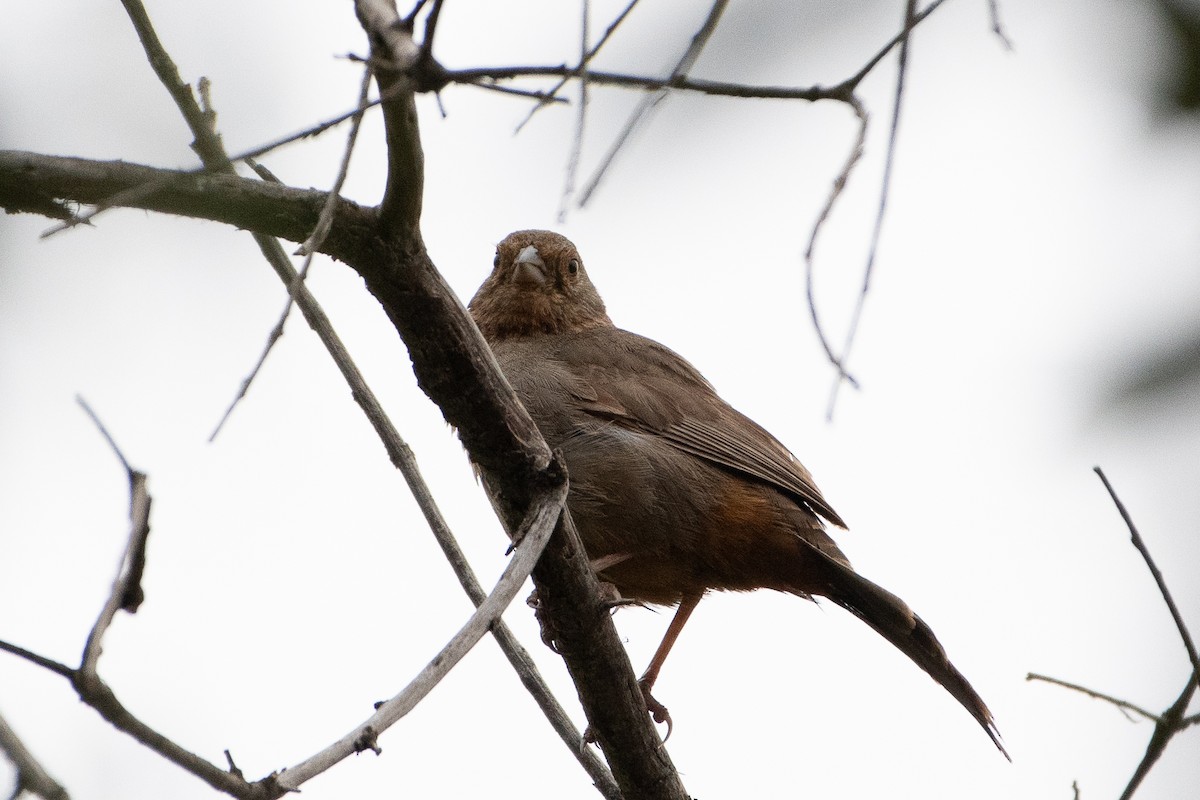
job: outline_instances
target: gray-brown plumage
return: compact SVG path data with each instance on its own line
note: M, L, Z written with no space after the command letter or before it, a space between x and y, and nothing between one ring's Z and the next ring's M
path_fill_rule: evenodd
M858 575L825 529L821 518L841 528L846 525L821 494L807 469L768 432L727 404L688 362L661 344L613 326L572 242L550 231L514 232L498 245L493 270L469 305L472 314L501 368L551 447L562 451L571 481L567 504L593 565L626 598L680 608L641 682L650 708L666 714L649 693L667 654L692 610L707 591L768 588L805 597L824 596L855 614L913 660L957 699L1004 752L988 707L949 660L929 627L899 598Z

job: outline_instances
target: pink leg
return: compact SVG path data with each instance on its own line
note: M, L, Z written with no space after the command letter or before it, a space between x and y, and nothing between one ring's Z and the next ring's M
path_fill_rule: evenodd
M702 593L683 596L666 633L639 682L648 709L656 723L666 722L668 726L667 736L664 741L669 738L673 725L668 709L652 697L651 690L657 680L663 664L689 618L702 597Z

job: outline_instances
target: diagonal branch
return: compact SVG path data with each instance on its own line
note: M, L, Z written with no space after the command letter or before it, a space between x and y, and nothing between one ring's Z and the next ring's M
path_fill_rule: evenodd
M1200 676L1200 655L1177 606L1166 584L1162 574L1152 558L1129 513L1121 501L1101 468L1096 466L1094 470L1101 480L1130 531L1132 543L1142 556L1153 577L1175 623L1192 665L1194 676Z
M326 749L266 780L274 786L285 791L294 791L304 783L350 755L369 749L379 753L376 737L415 707L496 623L529 576L548 541L564 508L567 491L566 475L560 473L560 483L547 487L530 505L528 513L514 536L515 554L492 592L455 636L400 693L380 705L370 718Z
M659 88L643 97L580 194L578 205L582 209L596 190L617 156L640 123L668 94L666 88ZM692 68L714 32L729 0L715 0L704 22L694 35L689 46L672 70L668 82L684 78Z
M1031 673L1027 676L1027 680L1044 680L1111 703L1124 711L1132 711L1154 721L1154 728L1143 756L1121 795L1121 800L1127 800L1132 797L1146 776L1161 757L1171 739L1197 721L1200 717L1185 717L1187 708L1200 685L1200 661L1196 657L1195 646L1162 576L1139 533L1130 515L1101 468L1096 466L1094 470L1101 480L1130 531L1132 542L1147 564L1174 619L1192 664L1192 670L1184 688L1174 703L1161 714L1155 715L1132 704L1077 685Z
M581 4L582 9L579 81L579 95L577 110L576 126L568 161L557 217L559 224L565 223L568 205L575 191L577 175L582 153L583 143L589 100L587 66L589 55L589 30L590 4L589 0L583 0ZM531 110L531 115L542 105Z
M1167 745L1174 736L1186 729L1189 725L1184 717L1186 709L1197 689L1198 675L1193 673L1177 700L1161 716L1157 722L1142 758L1121 795L1119 800L1129 800L1165 751Z
M28 749L1 714L0 716L0 752L4 753L16 768L17 775L12 800L19 798L22 793L27 792L37 795L47 800L70 800L66 789L54 779Z
M895 157L911 39L911 33L917 23L916 0L907 0L905 6L905 16L897 61L897 73L891 121L877 211L868 249L867 261L863 270L861 287L854 306L840 354L834 364L839 371L834 379L827 408L827 420L832 421L838 394L845 376L844 366L849 359L859 326L869 290L885 218Z
M595 45L589 49L573 72L560 78L558 82L549 90L541 94L542 98L538 104L531 108L526 117L516 126L515 133L519 133L538 111L557 100L566 101L557 94L569 81L572 77L582 74L589 69L590 62L599 52L640 0L630 0L625 7L610 24Z
M1092 698L1107 702L1124 711L1131 712L1157 723L1161 717L1141 707L1115 697L1066 681L1037 673L1027 673L1026 681L1041 681L1082 693Z
M96 425L119 459L126 472L130 487L130 507L131 529L112 589L87 639L79 672L85 675L96 676L103 638L119 610L135 613L144 598L141 581L145 566L145 549L150 530L149 518L151 499L146 487L147 476L143 472L133 469L95 413L80 396L76 400Z
M827 198L813 225L804 255L806 301L815 332L828 360L837 368L839 380L845 380L857 389L859 383L846 369L841 357L836 354L820 319L815 294L815 251L819 236L835 205L846 185L853 170L863 156L869 118L865 108L855 95L850 95L847 101L854 112L859 124L857 134L849 155L834 180Z
M1185 713L1200 683L1200 660L1193 640L1160 571L1154 561L1132 518L1101 468L1097 466L1094 470L1101 480L1130 532L1132 543L1141 555L1152 575L1175 623L1192 665L1192 671L1185 687L1177 699L1156 721L1155 728L1142 759L1121 796L1121 800L1126 800L1131 797L1155 763L1159 760L1171 738L1186 728Z
M209 437L209 442L214 441L237 405L248 393L249 388L260 371L272 349L282 336L287 319L306 279L314 257L327 237L332 226L341 189L348 175L349 166L364 111L367 105L370 82L370 70L364 70L358 101L360 112L353 119L336 179L323 205L314 230L302 244L298 252L304 253L304 260L301 267L288 284L288 296L277 323L268 335L266 343L255 365L240 385L238 391ZM272 238L264 251L270 263L280 265L276 268L277 274L286 275L290 267L290 260L278 261L283 251ZM306 298L316 307L316 299L305 293Z
M414 92L416 88L410 73L426 55L413 39L412 30L406 27L396 11L393 0L355 0L356 13L370 41L371 63L381 95L391 98L382 105L387 142L388 172L384 196L379 208L379 219L382 230L397 241L420 242L419 223L423 199L424 157L421 145ZM431 45L436 19L427 22L427 34ZM441 4L435 0L431 16L436 14Z

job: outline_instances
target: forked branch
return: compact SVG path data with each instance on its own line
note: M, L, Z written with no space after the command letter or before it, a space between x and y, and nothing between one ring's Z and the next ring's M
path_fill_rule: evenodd
M1171 614L1191 663L1192 668L1186 684L1175 702L1161 714L1154 714L1127 701L1072 683L1033 673L1027 674L1027 680L1040 680L1064 687L1112 704L1124 713L1132 712L1154 721L1154 729L1144 754L1120 797L1125 800L1132 797L1148 773L1161 756L1172 738L1200 720L1200 715L1186 716L1187 709L1200 684L1200 662L1194 642L1162 575L1152 557L1131 516L1101 468L1096 466L1094 470L1103 483L1130 533L1132 542L1148 567Z

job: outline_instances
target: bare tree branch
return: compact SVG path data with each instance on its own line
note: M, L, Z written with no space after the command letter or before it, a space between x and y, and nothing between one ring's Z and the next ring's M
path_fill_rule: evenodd
M1151 556L1130 515L1101 468L1097 466L1094 470L1101 480L1130 532L1133 545L1143 557L1175 622L1181 638L1188 653L1192 668L1184 688L1173 704L1161 714L1155 715L1135 705L1075 684L1030 673L1026 680L1044 680L1111 703L1124 711L1128 710L1154 721L1154 728L1144 754L1121 795L1121 800L1127 800L1133 796L1145 777L1161 757L1172 738L1199 720L1200 716L1185 717L1189 703L1200 686L1200 664L1194 644L1162 575Z
M815 251L819 235L846 185L853 170L863 155L869 118L865 108L856 96L850 95L848 102L859 122L857 134L850 153L834 181L825 202L812 227L808 244L804 254L806 300L815 332L828 360L838 371L839 377L858 389L858 381L846 369L840 357L836 354L821 322L817 307L815 292Z
M1066 681L1037 673L1027 673L1026 681L1041 681L1082 693L1092 698L1107 702L1122 710L1134 713L1154 722L1159 721L1159 716L1127 701Z
M643 696L624 649L612 625L609 610L569 513L563 513L557 530L533 573L538 595L539 615L544 627L543 638L550 638L565 662L577 688L594 737L600 745L626 798L690 799L646 711Z
M583 209L597 189L616 157L637 127L668 94L666 88L659 88L645 95L630 116L596 170L580 192L578 206ZM694 35L689 46L672 70L667 82L684 78L692 68L715 31L720 19L728 4L728 0L715 0L703 23Z
M1200 683L1200 657L1185 623L1161 573L1148 550L1130 515L1101 468L1097 466L1094 470L1101 480L1130 532L1132 543L1141 555L1152 575L1175 623L1192 665L1192 671L1187 684L1177 699L1156 721L1155 729L1142 759L1121 796L1121 800L1129 800L1154 765L1158 761L1172 737L1187 727L1184 718L1187 708Z
M288 285L288 294L284 307L276 324L269 333L265 344L257 361L248 375L241 383L236 394L209 437L209 442L214 441L238 404L248 393L249 388L260 371L273 347L283 335L285 325L301 286L305 281L313 259L332 227L338 197L348 175L349 165L363 116L361 112L353 118L337 176L322 208L315 228L297 251L305 256L301 268ZM359 108L364 111L367 106L371 77L369 69L364 69L358 101ZM276 248L281 255L282 248L269 247L268 262L274 262Z
M555 101L567 102L556 95L569 81L572 77L587 70L589 63L596 55L637 4L640 0L630 0L625 7L608 27L595 46L588 50L581 60L577 70L570 75L564 76L549 90L543 94L543 99L529 111L526 117L516 127L515 132L519 133L538 111Z
M36 191L39 197L64 199L74 203L101 204L127 192L127 207L225 223L234 227L300 243L310 234L317 222L328 193L318 190L293 188L238 176L154 168L121 161L103 161L0 150L0 207L10 208L9 199L23 191ZM375 224L376 212L339 197L333 229L320 251L344 261L354 258ZM295 271L288 271L289 284Z
M54 660L25 649L6 641L0 640L0 651L7 652L31 663L68 679L72 679L75 673L74 669Z
M992 31L1007 50L1012 51L1014 48L1012 41L1008 36L1000 19L999 6L998 0L989 0L988 4Z
M149 518L151 501L146 485L147 475L132 468L99 418L83 399L77 396L77 402L93 421L122 464L130 484L130 508L131 530L111 592L87 639L80 668L81 672L95 675L102 648L102 641L118 610L135 613L144 599L141 581L145 567L145 549L150 530Z
M577 175L581 157L588 105L588 89L587 66L589 55L589 30L590 4L589 0L582 0L579 86L579 96L575 131L569 156L557 217L559 224L566 222L567 208L575 191ZM531 109L531 115L537 108Z
M916 0L906 0L904 24L898 54L897 73L891 121L884 167L881 181L878 207L868 249L867 260L863 270L861 287L854 306L840 353L834 364L838 372L834 379L827 408L826 419L832 421L838 393L845 377L844 365L848 362L869 291L885 217L895 156L911 38L911 33L917 22Z
M1132 543L1142 556L1153 577L1174 621L1192 665L1194 675L1200 676L1200 655L1177 606L1168 588L1161 572L1156 565L1125 506L1121 501L1101 468L1097 466L1094 470L1101 480L1130 531Z
M0 717L0 752L4 753L16 768L16 780L11 800L15 800L24 792L35 794L47 800L69 800L69 795L64 787L52 778L41 764L28 749L1 714Z
M424 159L420 139L414 93L416 86L410 74L415 66L427 56L413 40L411 30L406 29L391 0L355 0L355 10L370 41L372 66L381 94L391 98L382 105L387 140L388 174L384 197L379 208L379 218L383 231L398 241L410 240L415 244L420 242L419 223L423 197ZM427 35L432 35L440 2L435 0L427 25Z
M532 571L548 541L564 508L568 484L563 473L557 485L548 487L532 501L525 519L514 534L515 554L492 592L455 636L400 693L380 705L370 718L326 749L274 776L270 781L284 791L295 791L304 783L350 755L369 749L380 753L376 737L413 709L498 621Z

